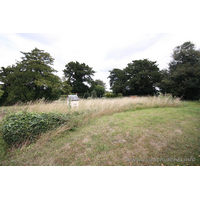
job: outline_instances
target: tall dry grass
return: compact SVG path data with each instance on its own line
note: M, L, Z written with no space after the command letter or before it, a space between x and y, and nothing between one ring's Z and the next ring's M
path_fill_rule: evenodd
M94 111L95 115L102 115L111 114L117 112L122 112L127 110L141 108L168 107L176 107L182 105L182 103L179 98L174 98L170 95L160 95L158 96L141 97L133 98L128 97L109 99L81 99L79 102L79 107L75 108L70 108L67 103L66 101L55 101L50 103L43 100L41 100L33 102L29 102L25 105L23 105L17 104L9 108L10 112L26 111L29 112L53 112L68 113L78 111L82 112L87 111Z

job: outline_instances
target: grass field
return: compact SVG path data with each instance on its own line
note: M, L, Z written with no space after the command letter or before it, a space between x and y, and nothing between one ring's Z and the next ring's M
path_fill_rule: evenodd
M54 102L53 104L43 103L31 104L23 106L15 106L11 108L13 113L19 110L46 112L54 111L71 112L82 110L94 110L89 115L68 124L41 136L37 142L28 146L24 145L20 148L8 148L1 139L0 146L1 154L0 165L27 166L87 166L93 165L102 166L145 166L143 165L152 166L176 166L178 165L191 166L200 164L200 102L191 102L183 103L178 99L172 99L169 97L145 97L135 99L127 98L107 100L80 100L79 108L70 110L64 102ZM5 110L9 108L2 108Z

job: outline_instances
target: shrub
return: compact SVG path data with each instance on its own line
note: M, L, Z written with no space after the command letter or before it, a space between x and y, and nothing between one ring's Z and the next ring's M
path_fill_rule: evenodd
M96 91L94 89L91 93L91 97L94 98L98 97L97 96Z
M109 92L105 94L105 97L108 98L113 98L117 97L117 95L113 93Z
M84 97L86 100L89 96L90 98L90 93L88 92L87 91L84 95Z
M4 118L4 122L2 130L3 134L3 138L6 143L10 145L13 145L20 144L28 139L31 141L35 140L40 134L45 132L64 123L65 123L69 120L70 116L69 114L53 113L44 113L24 112L20 112L8 115Z
M122 93L118 93L117 96L118 97L120 98L124 96L123 95Z

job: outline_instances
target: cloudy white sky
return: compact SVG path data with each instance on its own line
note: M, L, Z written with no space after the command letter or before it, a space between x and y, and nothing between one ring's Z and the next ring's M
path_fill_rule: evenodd
M192 41L199 50L200 46L200 35L195 27L199 24L198 19L198 10L197 1L190 1L190 4L180 1L146 1L130 1L126 0L120 1L102 1L79 0L67 1L35 1L31 5L25 1L8 1L4 3L1 15L0 52L0 67L14 64L19 61L22 55L20 51L25 52L29 52L36 47L49 53L55 59L53 68L58 71L57 75L62 77L65 66L68 62L75 61L86 64L91 67L96 71L94 78L103 80L107 85L107 89L109 89L109 70L116 68L124 69L130 61L140 59L148 59L152 61L157 61L158 67L161 69L167 68L170 61L172 52L175 47L182 44L187 41Z

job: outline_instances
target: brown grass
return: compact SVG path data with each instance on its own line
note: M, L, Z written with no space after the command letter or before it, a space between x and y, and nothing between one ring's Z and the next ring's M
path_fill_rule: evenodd
M77 108L73 108L73 109L68 106L66 101L55 101L50 103L43 100L41 100L33 102L29 102L25 105L23 105L17 104L11 107L6 107L12 112L24 111L35 112L55 112L68 113L76 111L80 111L93 110L98 111L98 115L113 114L111 113L119 112L132 109L132 108L136 108L141 107L141 108L148 107L148 108L155 107L170 107L168 106L176 107L181 105L181 103L180 98L174 98L173 99L171 95L160 95L160 96L139 97L135 98L125 97L121 98L109 99L81 99L79 103L79 107ZM2 110L4 110L3 107Z

